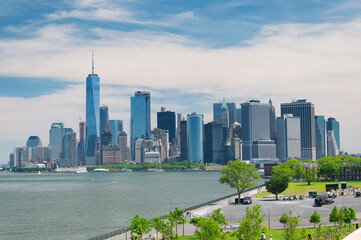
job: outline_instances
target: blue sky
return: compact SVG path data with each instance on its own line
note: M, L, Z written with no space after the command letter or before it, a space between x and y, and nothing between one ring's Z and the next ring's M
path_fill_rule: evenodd
M358 124L361 119L361 111L350 113L346 106L350 102L360 103L358 93L361 71L359 65L361 58L361 22L360 17L361 1L199 1L161 1L131 0L115 1L108 0L48 1L6 0L0 2L0 94L1 126L9 126L0 130L0 163L8 161L8 154L15 145L24 145L29 135L39 135L45 146L48 142L48 130L52 121L59 119L76 130L79 117L84 119L85 105L84 87L85 77L89 73L91 49L95 51L96 72L100 75L102 86L101 103L109 105L112 118L123 119L126 127L129 120L129 97L138 89L150 90L152 94L152 109L154 114L164 104L168 109L186 114L195 111L204 113L207 121L212 119L212 103L220 101L224 97L238 104L251 98L267 101L272 98L277 110L279 104L299 97L307 98L315 104L317 114L336 117L341 123L341 144L347 152L359 152L360 141L357 136L361 131ZM152 119L154 127L155 118L153 113Z

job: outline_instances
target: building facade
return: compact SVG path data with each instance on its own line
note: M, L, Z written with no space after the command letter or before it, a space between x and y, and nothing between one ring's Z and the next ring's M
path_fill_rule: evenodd
M102 134L105 129L105 124L108 123L109 123L109 110L108 106L104 105L103 104L100 108L99 113L100 111L100 134Z
M231 126L235 121L236 123L236 104L234 103L226 103L228 109L229 119L229 124L227 125ZM214 103L213 106L213 120L219 122L221 122L221 110L223 103L221 102L219 103Z
M224 164L223 154L224 150L223 133L223 128L222 123L221 123L214 121L208 123L204 125L204 163L213 163Z
M42 143L40 138L37 136L30 136L27 141L26 147L42 147Z
M162 108L163 111L159 112L157 112L157 128L165 130L168 130L169 136L169 141L172 145L175 144L176 132L176 123L175 112L167 111L165 111L165 108Z
M325 117L323 116L315 116L315 124L316 144L316 159L317 159L328 156L327 155L327 133Z
M336 141L339 152L341 150L340 145L340 134L339 123L335 118L331 117L327 119L327 131L333 131L333 134Z
M111 134L112 132L113 139L113 143L117 145L119 144L118 140L120 139L118 138L120 133L123 132L123 121L121 120L109 120L109 127Z
M291 114L285 114L281 117L277 117L277 156L281 161L286 159L297 158L301 158L301 138L300 119L299 117L295 117Z
M316 160L316 142L315 119L315 109L313 104L305 99L301 99L291 103L285 103L281 104L281 115L288 114L293 114L293 116L300 118L301 126L301 158L307 159Z
M51 127L49 131L49 147L51 147L51 162L54 163L58 162L62 149L62 144L63 138L65 134L65 129L64 124L60 121L58 120L53 123L52 123Z

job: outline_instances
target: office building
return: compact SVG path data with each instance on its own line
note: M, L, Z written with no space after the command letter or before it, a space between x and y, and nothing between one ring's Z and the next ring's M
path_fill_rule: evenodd
M159 152L145 152L144 155L144 162L149 163L158 163L162 162L160 160L160 156Z
M130 141L132 154L132 158L134 159L135 149L134 145L137 139L148 139L150 136L151 118L151 114L150 105L151 107L150 98L150 92L144 91L135 91L135 96L131 97L131 111L130 134Z
M191 162L198 162L203 163L203 115L195 113L194 113L187 115L187 129L188 151L188 160Z
M157 152L159 157L159 161L162 162L164 161L164 157L162 160L162 147L161 140L159 139L137 139L137 141L135 143L135 154L134 161L138 163L143 163L146 161L145 156L146 153L151 152Z
M328 156L335 156L339 155L339 151L336 139L334 133L334 131L330 130L328 130L327 133L327 144Z
M237 121L240 125L242 122L242 109L241 108L237 108L236 111L236 123Z
M28 149L29 148L23 147L16 147L18 148L14 148L14 167L25 167L28 162L29 162Z
M299 117L295 117L291 114L285 114L281 117L277 117L277 157L282 161L288 159L301 158L301 138L300 119Z
M118 144L120 149L121 161L124 162L130 161L131 159L130 149L127 144L127 134L125 132L121 132L118 137Z
M269 101L270 109L270 115L269 113L270 119L270 139L275 141L276 143L277 138L277 134L276 117L275 108L272 103L272 102L271 98Z
M327 119L327 131L333 131L333 134L336 141L339 152L341 150L340 147L340 136L339 123L335 118L331 117Z
M236 104L234 103L226 103L227 109L228 109L229 119L229 124L227 125L231 126L236 120ZM221 103L214 103L213 106L213 120L219 122L221 122L221 110L223 103L224 102L219 102Z
M51 162L51 147L29 147L31 148L27 148L28 152L29 162L34 163L45 163Z
M123 163L121 153L120 148L118 145L110 144L108 145L102 146L102 164L105 165L115 165Z
M222 123L221 123L214 121L208 123L204 125L204 163L213 163L224 164L223 153L224 148L223 133L223 128Z
M180 150L181 154L180 157L182 161L187 160L189 160L188 155L188 145L187 128L187 121L183 120L184 121L180 121Z
M74 132L68 132L68 133L64 135L62 143L62 150L61 157L59 160L59 166L64 167L76 167L76 148L77 144L76 139L76 133Z
M108 123L109 123L109 113L108 106L104 105L103 104L100 108L100 134L102 134L105 129L105 124Z
M169 138L169 134L168 130L166 130L157 128L151 131L151 138L155 139L160 141L160 161L162 162L165 160L169 159L169 153L170 147Z
M313 104L305 99L301 99L294 102L281 104L281 117L285 114L293 114L293 116L300 118L301 126L301 158L307 159L316 160L316 142L315 119L315 109Z
M176 128L176 123L175 112L167 111L166 111L165 107L163 107L161 112L157 112L157 128L165 130L168 130L169 136L169 141L171 144L175 144Z
M233 149L234 153L234 159L242 159L242 143L241 139L237 137L233 137L231 141L231 145Z
M98 75L94 73L94 58L92 58L92 73L87 76L86 81L86 164L87 166L96 164L96 160L97 156L99 141L101 132L99 127L100 125L100 79Z
M49 131L49 147L51 147L51 162L53 163L57 163L60 157L60 156L62 149L62 144L63 138L65 134L65 130L64 123L58 120L53 123L52 123L51 127Z
M78 161L77 165L80 166L85 166L86 164L85 160L86 158L86 150L85 146L86 136L86 124L83 120L82 122L79 122L79 136L78 153Z
M123 121L121 120L109 120L109 127L111 134L112 132L113 139L113 143L117 145L119 144L118 139L120 133L123 132Z
M327 155L327 131L325 117L323 116L315 116L315 125L316 145L316 159L317 159L328 156Z
M260 101L256 100L251 100L248 102L241 104L242 114L242 132L241 130L242 138L242 146L243 160L251 160L253 157L253 150L252 146L254 141L261 140L270 140L270 118L269 116L270 112L269 108L269 104L260 103Z
M230 125L229 117L229 113L228 108L225 102L225 99L223 99L223 101L220 111L220 123L221 123L223 127L228 128Z
M10 153L9 158L9 167L12 168L15 166L14 163L14 153Z
M39 137L37 136L30 136L27 141L26 147L41 147L42 145L42 143Z

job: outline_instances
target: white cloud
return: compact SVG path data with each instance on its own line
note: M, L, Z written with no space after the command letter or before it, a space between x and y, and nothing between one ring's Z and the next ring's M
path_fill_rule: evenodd
M78 36L79 29L74 26L51 25L37 31L33 39L0 41L0 66L0 75L12 76L54 78L73 82L84 83L86 74L90 72L90 50L95 49L95 68L103 84L119 86L119 88L103 87L101 102L109 105L111 109L111 116L129 121L129 98L138 87L154 89L151 96L162 97L162 102L151 101L155 112L162 105L166 105L168 109L187 113L197 111L205 113L208 121L212 108L212 102L218 102L223 96L238 103L246 99L257 98L266 101L270 96L279 111L279 103L286 102L298 97L307 98L316 105L316 114L336 117L341 126L341 144L346 151L359 152L361 130L359 124L361 120L361 97L359 93L361 70L359 66L361 59L361 21L354 21L343 24L293 24L266 26L258 36L248 41L245 46L226 48L210 49L178 36L148 32L127 33L95 29L91 30L99 38L87 40ZM32 99L12 98L0 98L1 126L9 126L0 130L0 140L19 141L37 133L46 139L51 121L59 119L77 129L78 116L84 112L85 105L84 86L80 85L53 94ZM163 100L175 98L168 89L177 89L185 95L189 94L200 95L193 104L189 104L186 97L178 102ZM31 116L31 120L23 122Z

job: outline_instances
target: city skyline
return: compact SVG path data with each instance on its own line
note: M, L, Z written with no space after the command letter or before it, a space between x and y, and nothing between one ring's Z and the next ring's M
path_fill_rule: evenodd
M156 113L162 105L171 111L187 114L194 112L203 113L205 123L212 121L212 104L221 101L223 97L237 105L251 99L258 99L265 103L271 98L276 109L276 115L280 117L280 103L286 103L298 98L306 98L315 105L315 115L334 117L341 123L341 148L348 152L357 153L361 144L359 139L361 114L359 105L361 98L357 93L361 71L359 67L361 55L359 29L361 22L355 9L360 9L361 1L337 1L327 6L314 2L307 4L279 2L271 7L281 16L274 16L268 10L271 4L246 2L241 5L231 1L179 5L178 3L168 3L154 14L149 13L157 8L157 3L141 7L142 3L115 3L111 1L77 1L73 4L64 2L53 6L37 2L38 8L25 9L28 3L19 1L23 8L6 2L0 4L5 11L0 16L0 49L3 54L0 58L0 80L3 87L0 91L1 128L0 133L0 163L6 163L14 147L25 145L29 136L39 136L44 146L48 145L48 132L52 123L59 120L78 133L79 116L85 121L85 77L90 71L90 53L94 48L97 72L101 78L101 103L109 106L110 119L124 120L124 129L129 135L130 97L135 91L143 89L152 92L152 130L156 125ZM350 102L355 103L354 112L347 108ZM307 16L297 12L301 8L308 12ZM215 9L221 13L215 15Z

